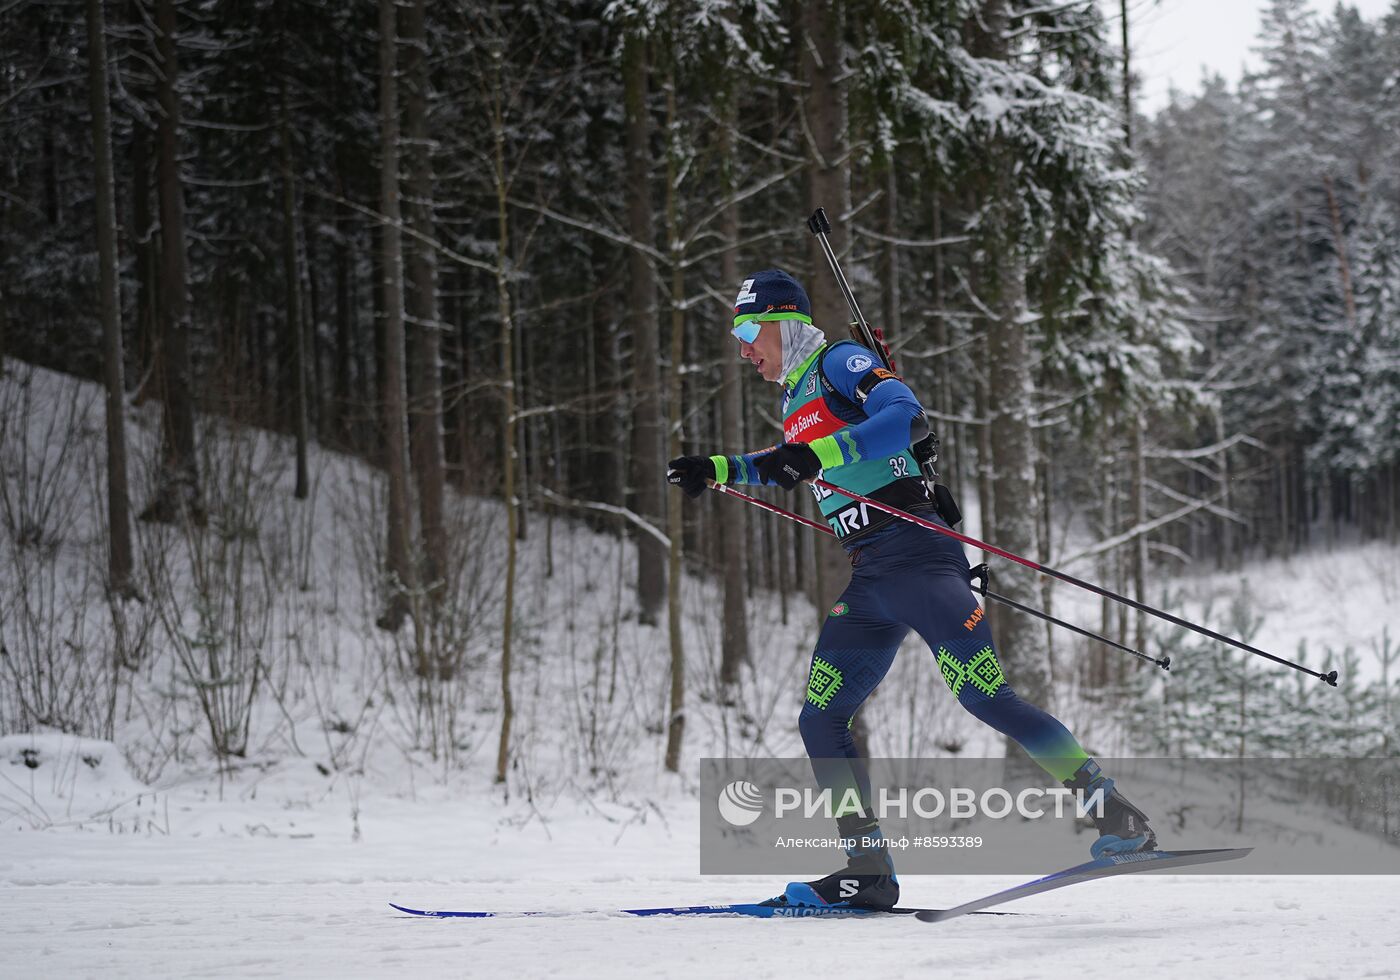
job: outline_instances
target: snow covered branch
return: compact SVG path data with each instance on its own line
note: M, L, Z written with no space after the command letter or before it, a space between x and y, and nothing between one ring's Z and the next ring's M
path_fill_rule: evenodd
M669 550L672 541L665 533L640 515L627 508L594 501L586 501L565 497L545 488L539 488L541 495L560 504L581 509L592 510L621 517L651 536Z

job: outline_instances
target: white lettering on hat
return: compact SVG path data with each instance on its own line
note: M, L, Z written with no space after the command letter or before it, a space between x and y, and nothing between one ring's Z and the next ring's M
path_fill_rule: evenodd
M736 307L747 303L751 303L757 301L757 295L752 288L755 282L755 278L751 278L744 281L735 302Z

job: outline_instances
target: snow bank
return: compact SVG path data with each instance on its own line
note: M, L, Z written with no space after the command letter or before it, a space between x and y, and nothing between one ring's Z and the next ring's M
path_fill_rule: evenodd
M152 791L131 774L120 751L112 742L57 733L26 733L0 736L0 829L39 829L109 820Z

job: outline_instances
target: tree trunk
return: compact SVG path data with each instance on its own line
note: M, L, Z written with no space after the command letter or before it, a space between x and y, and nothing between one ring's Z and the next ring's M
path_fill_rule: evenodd
M968 435L967 430L952 422L930 419L931 428L943 438L941 454L942 474L956 500L962 497L964 488L964 461L967 457L960 439ZM946 302L944 249L933 249L931 295L934 312L934 346L941 350L950 347L954 335L946 309ZM947 417L953 415L952 354L948 353L938 363L933 397L936 410ZM937 186L932 189L932 233L935 240L942 237L943 217L942 196Z
M806 168L808 210L824 206L832 219L831 244L839 256L847 247L846 219L850 208L849 165L847 150L847 111L843 60L841 0L816 0L802 6L800 71L804 92L801 108L812 139L807 142L809 157ZM847 338L850 314L815 236L808 236L809 280L805 285L813 308L813 319L831 341Z
M0 281L0 378L4 378L10 313L10 300L4 283ZM7 195L0 195L0 268L8 263L9 251L7 247L10 237L7 233L10 223L10 213L15 207ZM17 161L11 156L0 169L0 179L4 179L8 185L16 184Z
M811 139L805 142L809 154L806 169L808 211L824 206L832 220L831 245L839 255L849 243L846 228L850 206L850 176L847 143L847 109L844 74L841 0L817 0L802 6L799 68L804 90L801 108ZM815 236L808 236L808 279L806 286L813 312L813 320L831 342L849 337L849 310ZM840 544L825 536L816 547L818 574L812 577L811 601L820 612L828 608L847 579L848 564Z
M994 472L993 497L995 524L990 537L1002 548L1021 555L1036 554L1036 501L1031 412L1031 390L1025 329L1019 320L1025 311L1024 268L1008 242L996 258L995 319L988 324L988 347L991 354L990 389L998 394L992 409L990 438ZM1048 693L1047 674L1030 619L1008 610L998 610L996 640L1000 658L1022 695L1034 702L1043 702ZM1036 604L1033 585L1028 576L1015 573L1000 580L999 591L1024 604Z
M1348 327L1354 332L1357 323L1354 293L1349 265L1347 245L1333 182L1330 174L1323 174L1323 181L1327 199L1329 217L1339 270L1339 279L1342 291Z
M133 398L134 404L141 405L150 394L152 380L158 382L161 341L160 336L162 320L159 308L159 295L157 265L158 257L154 234L157 227L151 204L150 131L137 119L132 126L131 150L132 188L130 241L134 257L136 284L134 338L134 363L137 374L137 385Z
M117 233L107 78L107 57L102 0L87 0L88 67L94 148L101 308L104 344L104 378L106 389L107 495L109 530L109 591L116 596L132 596L136 593L133 578L134 559L129 514L129 495L124 414L124 360L117 259Z
M789 597L792 591L794 572L792 554L792 522L774 518L768 522L771 534L770 539L773 559L771 567L780 601L780 620L783 625L787 625L789 621ZM820 592L820 584L816 590Z
M1131 419L1132 481L1132 519L1138 527L1147 520L1146 494L1146 463L1144 453L1144 421L1142 409L1135 408ZM1129 9L1128 0L1120 0L1122 60L1122 105L1125 148L1131 151L1133 143L1133 109ZM1147 543L1145 535L1140 534L1133 538L1131 563L1135 598L1140 602L1146 601ZM1138 650L1145 650L1147 627L1145 614L1134 610L1135 645ZM1136 237L1130 230L1130 237Z
M529 414L529 395L531 391L530 348L525 342L522 325L520 341L515 347L515 361L513 377L515 381L515 410L523 421L516 428L517 471L516 475L517 495L517 538L521 541L527 541L531 516L530 501L532 482L531 466L532 460L529 450L531 431L531 418Z
M471 439L471 432L475 419L470 410L470 401L464 394L472 379L471 360L472 349L469 324L470 318L463 315L457 323L455 333L458 342L457 363L462 391L454 400L457 450L462 468L461 488L465 491L482 488L478 468L467 464L472 458L473 445Z
M584 415L582 419L588 426L589 437L585 443L589 448L587 472L583 476L591 499L618 505L623 503L622 488L616 474L626 473L626 454L622 439L623 427L614 401L621 389L617 376L619 371L616 353L617 329L615 310L615 289L611 288L612 272L609 253L599 251L590 260L593 280L600 288L590 313L590 340L588 354L589 402L600 406L597 412ZM606 400L596 401L605 391L611 394Z
M284 79L279 86L280 105L279 134L283 191L283 264L285 286L287 334L292 339L293 357L294 425L296 465L294 498L304 500L309 496L307 388L307 376L305 330L302 323L300 299L300 280L297 257L295 184L286 92Z
M1147 522L1145 432L1145 422L1142 408L1134 410L1132 421L1133 429L1132 436L1133 470L1132 493L1133 521L1139 529ZM1147 603L1148 542L1146 533L1138 533L1133 540L1131 557L1134 597L1138 602ZM1133 611L1135 649L1145 650L1147 643L1147 615L1138 609Z
M1036 554L1036 497L1029 352L1023 319L1026 311L1025 270L1013 224L1012 209L1014 153L1000 138L994 138L990 150L988 190L993 213L988 218L987 294L995 315L988 324L989 390L993 395L990 439L994 473L993 502L995 517L993 540L1004 549L1023 555ZM1046 664L1029 617L1000 609L993 622L999 656L1017 690L1032 703L1045 703L1050 694ZM986 0L983 8L984 42L989 57L1008 58L1006 0ZM1021 603L1035 605L1034 583L1025 574L1003 577L998 590Z
M891 241L885 241L881 248L881 276L883 312L882 326L886 340L891 342L901 334L901 314L902 306L900 282L899 248ZM885 190L883 216L884 234L892 239L897 236L899 212L898 181L894 163L892 159L885 175Z
M41 139L43 165L44 211L47 224L55 229L64 223L65 216L62 210L62 201L59 190L59 164L55 138L56 127L44 126ZM56 118L58 114L57 95L55 88L47 85L39 102L44 106L44 114L49 118Z
M320 324L324 321L319 271L322 266L317 248L318 231L322 227L320 198L304 200L300 213L301 238L304 255L303 263L308 271L306 280L307 298L306 312L302 319L302 339L306 381L306 403L310 433L321 440L326 430L325 393L327 386L322 356L324 344L321 338Z
M1112 475L1115 470L1113 443L1114 424L1110 413L1102 425L1096 457L1097 470L1106 477L1094 482L1098 490L1098 534L1101 540L1113 536L1117 529L1117 487ZM1111 662L1108 650L1102 644L1093 644L1090 653L1089 685L1094 688L1108 687L1111 673ZM1113 618L1117 605L1106 597L1101 597L1099 609L1099 632L1105 636L1111 635ZM1110 583L1112 578L1113 556L1109 553L1101 556L1096 563L1099 582Z
M669 378L668 449L669 459L682 455L683 362L685 332L683 251L677 194L678 166L676 84L673 53L667 89L667 131L670 142L667 158L666 205L666 226L671 268ZM682 508L673 502L667 509L667 533L670 539L667 581L667 599L670 655L670 688L665 765L667 771L678 772L685 726L685 657L682 633L683 611L681 597L683 541Z
M444 479L442 416L442 375L437 296L437 253L421 239L413 242L408 254L408 311L414 327L415 397L410 429L421 522L420 532L424 556L423 580L435 605L441 601L447 564L445 527L443 523ZM408 174L408 224L426 239L434 238L432 144L428 131L429 73L426 29L426 0L415 0L405 11L406 66L405 115Z
M992 449L992 427L990 423L993 409L990 391L991 359L990 348L984 343L973 355L974 366L973 375L975 412L978 420L987 420L976 427L977 452L976 482L981 522L981 537L988 541L996 528L996 506L994 488L996 477L995 462ZM982 284L978 279L976 288L980 290Z
M1036 472L1038 504L1037 517L1038 552L1037 559L1042 565L1050 566L1053 562L1053 514L1051 489L1053 485L1052 462L1053 456L1049 449L1049 435L1047 429L1041 428L1034 434L1036 438ZM1047 620L1043 622L1044 649L1046 661L1048 682L1053 686L1057 679L1056 650L1056 627ZM1037 576L1040 602L1040 608L1047 614L1053 615L1053 600L1055 579L1049 576Z
M1128 0L1120 0L1121 37L1122 51L1122 103L1124 136L1126 149L1131 150L1133 141L1133 112L1132 93L1129 6Z
M363 356L363 344L357 353L354 335L357 319L355 296L354 257L355 220L351 209L342 205L335 211L334 271L336 300L335 341L335 358L333 371L334 431L342 447L363 451L361 412L352 413L351 405L355 396L352 384L352 370ZM346 140L340 139L331 155L336 195L348 201L347 174L350 167L349 148ZM346 92L343 62L337 61L335 71L336 87L339 92ZM358 379L363 385L366 372L360 371Z
M723 685L737 684L741 665L750 661L747 621L747 558L748 516L746 507L731 507L717 523L722 547L722 576L724 590L720 679ZM738 453L745 451L742 441L742 397L739 359L734 345L727 335L722 339L720 408L722 453ZM737 99L731 94L725 106L727 124L720 128L721 193L727 201L720 215L722 240L731 244L739 241L739 206L728 200L736 190L733 174L734 153L732 133L737 124ZM737 288L740 274L736 247L725 248L721 258L722 289Z
M634 392L632 480L637 512L653 524L660 525L666 507L660 390L659 344L653 261L639 246L629 252L629 320L633 341ZM623 41L623 70L627 176L629 188L628 233L638 245L651 246L653 239L649 165L650 161L645 40L634 31L629 31ZM666 592L666 551L651 534L638 534L638 605L640 622L656 625Z
M385 345L383 391L383 426L388 489L386 557L387 584L386 609L377 624L383 629L397 631L411 608L409 600L413 579L409 551L409 492L408 481L403 281L398 178L399 170L395 0L379 0L379 72L381 166L380 185L382 288ZM426 674L420 648L417 669Z
M160 391L163 403L160 471L155 496L142 515L143 519L168 522L181 518L203 525L205 518L199 485L195 443L193 388L187 342L191 331L189 316L186 252L184 238L184 201L179 165L179 116L177 42L174 0L156 0L159 121L158 126L158 187L161 233L161 296L162 344Z
M507 519L505 540L506 554L501 670L502 723L499 735L495 782L504 784L509 764L509 750L513 713L513 697L511 684L514 605L518 541L517 536L518 502L516 498L517 432L512 312L507 275L509 232L507 205L507 177L505 161L505 121L503 113L504 83L498 61L493 91L494 174L497 210L498 237L495 275L501 346L500 376L504 379L502 440L503 496Z
M333 373L333 431L342 448L360 445L356 435L359 426L352 425L350 408L352 396L351 376L352 356L352 299L351 280L352 246L351 242L352 226L348 214L342 209L336 216L337 236L334 244L335 262L334 267L336 298L335 343L335 361ZM345 188L337 152L337 193L344 198Z

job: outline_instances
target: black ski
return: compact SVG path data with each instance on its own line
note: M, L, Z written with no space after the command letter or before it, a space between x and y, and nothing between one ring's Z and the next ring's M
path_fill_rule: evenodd
M1239 859L1251 853L1253 848L1233 848L1172 851L1147 851L1105 856L945 910L925 910L915 914L923 922L941 922L993 906L1085 881L1112 876Z

